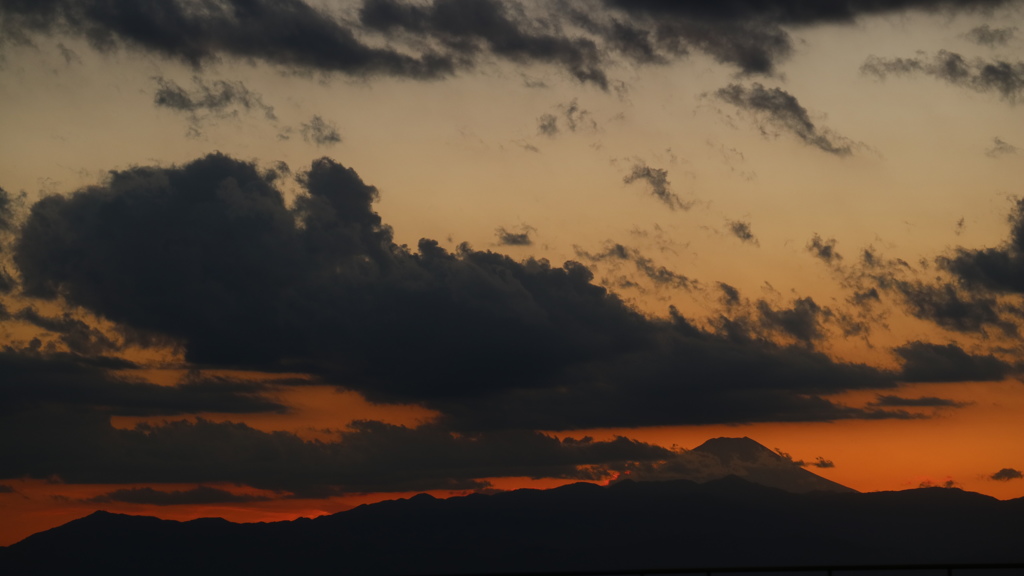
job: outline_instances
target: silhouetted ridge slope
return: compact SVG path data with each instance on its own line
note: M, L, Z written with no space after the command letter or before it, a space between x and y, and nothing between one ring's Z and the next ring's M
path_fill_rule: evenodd
M730 476L702 484L681 480L661 482L623 482L607 487L581 483L550 490L522 490L441 500L425 496L361 506L350 511L310 520L256 524L236 524L211 519L177 522L99 512L16 543L0 557L0 572L9 574L101 573L108 575L131 574L425 574L555 570L599 570L653 567L826 564L1024 562L1024 525L1020 521L1021 505L949 488L879 493L791 493Z

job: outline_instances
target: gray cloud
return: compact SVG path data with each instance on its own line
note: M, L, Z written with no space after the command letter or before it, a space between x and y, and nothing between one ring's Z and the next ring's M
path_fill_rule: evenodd
M668 179L668 170L650 167L645 162L637 162L632 168L630 173L623 177L623 183L629 184L641 180L648 183L652 195L671 209L689 210L693 205L693 201L685 202L676 194L672 192L670 183Z
M581 83L592 83L607 91L609 81L604 71L600 47L591 39L581 36L572 38L554 33L531 30L527 24L518 20L507 4L496 0L434 0L427 4L409 4L393 0L364 0L359 16L361 23L371 29L384 32L401 31L419 38L436 40L461 60L472 60L484 52L515 62L544 62L560 65Z
M837 264L842 260L842 256L834 249L837 243L836 239L832 238L824 241L816 232L807 245L807 250L815 256L830 265Z
M861 67L861 72L884 79L892 75L905 75L922 74L934 77L955 85L983 93L996 92L1005 100L1013 104L1024 91L1024 62L1010 62L999 60L987 61L979 58L969 62L962 54L941 50L932 56L922 55L915 58L884 58L876 56L870 56Z
M716 283L722 292L722 297L723 303L727 306L732 306L740 303L740 294L738 289L728 284L721 282Z
M993 28L986 24L971 29L964 37L977 44L992 47L1006 45L1015 35L1018 27Z
M538 118L538 132L539 134L551 137L557 135L559 132L557 117L550 113L546 113Z
M187 490L161 491L148 487L138 488L120 489L92 498L86 501L97 503L109 503L114 502L163 506L252 502L268 500L270 498L259 496L234 493L224 490L206 486L200 486Z
M1001 247L980 249L957 248L954 255L939 259L940 265L950 271L962 282L969 287L1009 293L1024 293L1024 199L1018 199L1009 216L1011 227L1009 240Z
M805 143L828 153L838 156L846 156L852 154L854 145L850 140L834 133L829 129L816 126L805 109L794 96L779 88L765 88L762 84L754 82L749 88L738 84L732 84L715 92L713 96L722 101L751 112L770 125L795 135Z
M767 0L759 2L710 3L697 0L604 0L607 4L619 7L628 11L641 12L662 16L680 16L709 21L739 21L748 20L798 24L851 22L856 16L912 9L972 9L997 6L1008 3L1004 0L827 0L810 3L795 0Z
M1019 470L1011 468L1003 468L991 476L990 479L998 481L1006 481L1024 478L1024 473Z
M727 222L730 232L739 239L744 242L759 246L759 241L753 233L749 222L741 221L730 221Z
M31 350L17 351L8 348L0 351L0 413L7 415L48 406L72 407L85 410L96 409L110 415L139 416L186 414L202 412L249 413L285 412L286 407L263 396L268 387L258 383L205 378L186 380L175 386L163 386L132 380L113 374L109 370L133 368L132 364L121 360L64 353L42 353Z
M986 156L994 158L1009 154L1015 154L1019 151L1017 147L1009 143L1004 141L998 137L993 137L993 146L985 151Z
M195 89L190 92L171 80L160 77L155 78L158 88L154 96L154 104L160 107L190 114L197 118L200 113L207 112L222 116L236 114L240 108L246 111L257 110L262 111L267 119L276 119L273 107L264 103L260 95L250 90L240 81L215 80L209 85L200 76L193 76L193 82Z
M570 133L585 130L597 130L597 124L588 110L582 108L579 104L577 99L573 98L570 102L557 105L558 115L546 113L537 118L538 128L538 133L545 136L552 137L560 133L560 119L564 124Z
M496 228L496 233L499 245L512 246L528 246L533 245L533 241L529 234L536 231L533 227L526 225L518 227L518 231L512 231L502 227Z
M21 320L58 335L60 340L71 353L86 356L98 356L116 352L122 349L123 345L114 341L104 333L80 319L73 317L69 312L57 317L49 317L42 315L32 307L25 307L12 316L16 320Z
M649 258L645 256L638 250L618 243L608 242L604 250L596 253L591 253L576 247L575 252L578 257L589 262L602 262L615 261L630 262L635 265L636 269L648 279L657 285L685 289L692 289L695 285L695 281L683 275L656 264Z
M795 299L791 308L778 309L771 306L768 302L761 300L757 302L757 310L762 329L781 332L804 343L822 339L825 335L823 322L831 316L831 311L816 304L811 297Z
M314 115L308 123L303 123L301 127L301 132L304 140L319 146L331 146L341 142L341 138L336 125L332 122L325 120L320 115Z
M878 395L875 401L869 405L883 407L947 407L958 408L966 406L966 403L958 402L953 400L935 397L929 397L907 398L894 395Z
M305 441L288 432L263 432L235 422L216 423L201 419L115 429L101 416L86 411L43 410L17 414L0 422L0 452L6 456L0 463L0 473L5 477L58 477L69 483L198 483L229 482L309 496L348 492L483 488L488 477L517 476L592 479L604 478L632 462L666 458L672 453L666 449L620 437L609 441L568 438L561 440L532 431L503 431L454 434L433 424L410 428L373 421L357 421L341 433L337 441ZM119 490L100 498L168 505L227 498L208 489L168 492Z
M980 356L969 354L955 344L938 345L919 341L914 341L894 349L894 353L903 360L900 379L909 382L935 382L984 381L1001 380L1011 372L1011 366L991 355Z
M436 78L452 74L456 63L449 57L428 51L417 57L389 49L371 47L361 42L350 29L321 10L301 0L228 0L224 2L199 4L182 0L150 0L143 2L88 0L51 0L44 2L6 2L0 6L5 32L14 32L23 38L29 33L72 34L86 38L97 50L108 51L121 47L142 50L186 62L197 67L222 57L257 60L273 64L361 76L385 75L418 78Z
M371 207L379 193L350 169L324 157L297 176L303 191L288 205L275 183L280 174L260 171L254 165L214 154L174 168L138 167L113 173L105 184L37 201L20 232L14 254L27 296L64 299L128 329L159 335L180 345L188 362L200 365L310 373L366 395L371 401L415 403L440 411L451 425L465 429L538 426L542 429L621 425L903 417L902 413L846 408L822 396L850 388L884 388L896 385L891 373L764 341L735 339L700 330L675 311L665 320L647 318L595 283L591 271L576 261L556 267L545 261L514 259L462 245L452 254L431 240L421 240L416 252L393 243L391 231ZM259 388L183 386L151 394L168 394L168 413L187 413L189 406L218 412L280 410ZM625 247L610 245L605 252L585 255L599 262L628 262L655 283L686 288L692 281ZM815 333L787 319L808 312L820 321L825 313L806 302L790 311L770 309L773 323L799 340ZM123 412L159 413L152 405L121 399L113 403ZM227 405L212 410L218 397Z
M930 284L918 281L892 281L890 286L902 299L909 312L916 317L931 321L945 328L959 332L983 332L987 326L998 327L1004 334L1011 335L1016 333L1016 326L1002 317L999 304L995 298L965 291L950 283L942 283Z

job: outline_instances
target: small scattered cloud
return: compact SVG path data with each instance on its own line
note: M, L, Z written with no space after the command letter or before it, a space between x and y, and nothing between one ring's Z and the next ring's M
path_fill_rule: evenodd
M500 227L496 229L496 234L498 238L498 244L506 246L530 246L534 244L530 234L537 231L533 226L523 225L514 230L510 230L504 227Z
M807 465L822 469L834 468L835 466L834 462L819 456L812 462L807 463Z
M332 122L326 120L318 115L314 115L308 123L303 123L301 127L301 133L305 141L312 143L319 147L322 146L331 146L341 142L342 139L336 125Z
M1009 481L1024 478L1024 473L1023 471L1011 468L1004 468L990 476L990 479L998 481Z
M842 256L834 249L838 241L833 238L825 240L815 233L807 245L807 250L815 256L830 265L838 264L842 260Z
M977 58L970 61L960 54L940 49L933 57L922 53L913 58L884 58L876 56L870 56L861 67L861 72L882 79L895 75L902 76L921 74L937 78L951 84L983 93L995 92L1012 105L1024 91L1024 62L1011 62L997 59L987 60Z
M562 132L561 126L565 126L566 131L573 133L586 130L597 130L598 126L591 113L579 105L577 98L573 98L570 102L557 105L558 114L546 113L537 118L538 134L552 138Z
M972 42L980 45L993 47L1006 45L1009 41L1013 39L1018 29L1017 27L993 28L986 24L974 28L964 35L965 37Z
M559 133L558 122L558 118L552 114L546 113L538 118L538 133L545 136L552 137Z
M261 111L267 120L277 120L273 107L264 103L260 94L250 90L242 81L215 80L209 83L199 76L193 76L192 81L194 86L192 90L185 89L173 80L160 76L153 78L158 87L154 95L154 104L159 107L187 114L194 129L198 132L198 124L211 117L224 118L237 116L240 112Z
M992 146L985 151L986 156L993 158L998 158L998 157L1010 154L1016 154L1019 150L1016 146L1004 141L998 137L994 137Z
M693 205L693 201L685 202L676 194L672 192L667 169L654 168L639 160L633 166L631 172L622 178L624 183L629 184L638 181L646 181L650 187L651 194L671 209L689 210Z
M894 395L877 395L875 401L869 403L869 406L880 407L943 407L960 408L968 405L967 403L959 402L949 399L934 397L929 397L907 398Z
M732 234L743 242L759 246L759 241L753 233L749 222L741 221L730 221L727 222L729 229Z
M588 252L578 247L575 248L576 255L582 259L591 262L630 262L634 264L637 270L657 286L691 289L696 285L696 281L660 265L655 264L653 260L643 255L639 250L614 242L608 242L603 251L595 253Z
M748 87L738 84L732 84L715 92L713 96L722 101L752 113L769 125L797 136L804 143L836 156L847 156L853 153L854 145L852 141L833 132L827 128L817 126L811 119L809 113L794 96L779 88L767 88L756 82ZM765 128L761 127L762 133L767 134Z

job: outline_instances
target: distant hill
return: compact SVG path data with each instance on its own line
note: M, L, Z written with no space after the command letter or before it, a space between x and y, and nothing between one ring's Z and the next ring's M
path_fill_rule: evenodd
M634 568L824 564L1024 562L1024 499L1005 501L957 489L929 488L899 492L859 493L815 492L796 494L731 476L700 484L685 480L654 482L624 481L608 487L580 483L549 490L522 490L439 500L427 495L373 504L325 517L273 523L235 524L217 518L180 522L99 512L28 538L0 551L0 574L206 575L327 575L444 574L555 570L601 570Z
M759 484L795 493L804 493L816 491L831 492L856 492L852 489L817 475L749 438L723 438L710 439L693 450L683 452L666 462L640 468L629 475L630 480L654 480L683 479L698 482L704 482L732 475Z

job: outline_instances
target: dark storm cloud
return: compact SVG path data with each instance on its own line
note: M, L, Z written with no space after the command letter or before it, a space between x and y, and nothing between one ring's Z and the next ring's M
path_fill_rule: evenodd
M585 426L903 417L902 413L852 409L821 398L851 388L883 388L895 385L893 374L860 365L839 363L805 349L780 346L758 339L732 339L700 330L675 311L665 320L647 318L595 283L591 272L577 261L558 267L533 259L522 261L463 245L450 253L431 240L421 240L416 252L393 243L391 231L371 208L379 193L350 169L324 157L297 178L305 191L287 206L272 174L216 153L176 168L139 167L113 173L105 184L37 201L21 231L14 254L27 296L62 299L133 330L162 335L180 344L187 361L203 366L307 372L365 394L371 401L416 403L440 411L457 426L567 428ZM197 406L206 411L277 410L258 388L229 383L225 388L196 384L146 394L168 394L166 413L185 413ZM693 282L625 246L610 244L604 252L580 256L604 263L627 262L656 284L687 289ZM826 312L808 300L789 309L769 309L765 322L799 340L813 338ZM145 411L128 400L118 400L123 411ZM220 389L227 407L214 409ZM146 413L160 413L147 403Z
M325 120L320 115L314 115L308 123L303 123L301 127L301 132L304 140L319 146L330 146L341 142L342 139L336 125L332 122Z
M749 222L739 221L730 221L727 223L731 233L743 242L759 246L759 241L753 233Z
M533 241L529 234L536 231L533 227L524 225L519 227L517 232L502 227L496 228L496 234L498 238L498 244L506 246L528 246L533 245Z
M807 250L815 256L828 264L837 264L842 260L842 256L836 251L835 247L837 243L836 239L832 238L824 241L816 232L807 245Z
M991 355L982 356L969 354L955 344L941 345L915 341L894 349L894 353L903 360L900 379L909 382L995 381L1005 378L1012 369L1009 365Z
M162 491L147 487L139 488L120 489L86 500L95 503L109 503L113 502L164 506L254 502L269 500L269 498L259 496L233 493L228 491L206 486L199 486L188 490Z
M894 395L878 395L875 401L869 404L872 406L887 407L949 407L958 408L966 406L966 403L958 402L953 400L935 397L906 398Z
M167 422L160 425L139 425L132 429L115 429L103 418L88 411L49 411L23 412L0 422L1 477L57 477L68 483L196 483L233 482L265 489L288 491L300 496L346 492L484 488L484 478L506 476L600 479L633 462L665 458L673 454L670 450L620 437L609 441L596 441L589 438L559 440L533 431L506 431L454 434L432 424L411 428L372 421L356 421L334 441L306 441L288 432L263 432L235 422L216 423L205 420ZM192 491L177 495L118 492L122 498L174 501L199 496Z
M416 78L436 78L451 74L456 66L450 58L428 51L417 57L389 49L371 47L358 40L351 30L324 12L301 0L231 0L199 3L182 0L63 0L29 1L13 0L0 3L3 30L24 39L28 33L71 34L85 38L96 48L107 52L120 46L143 50L198 66L225 56L309 69L363 76L386 75Z
M853 143L848 139L838 135L826 128L817 127L811 119L808 112L794 96L779 88L765 88L762 84L754 82L749 88L738 84L732 84L715 92L714 96L722 101L751 112L770 125L795 135L805 143L828 153L838 156L846 156L853 153Z
M969 61L962 55L944 50L940 50L933 56L922 55L915 58L884 58L876 56L870 56L861 67L862 72L884 79L892 75L902 75L923 74L943 80L949 83L983 93L996 92L1004 99L1013 104L1024 91L1024 62L1010 62L999 60L987 61L979 58Z
M1024 473L1019 470L1011 468L1003 468L991 476L990 479L998 481L1006 481L1024 478Z
M167 415L209 412L242 413L285 412L284 406L261 396L265 386L254 383L206 379L184 382L175 386L161 386L110 374L110 369L129 368L134 365L116 359L90 358L64 353L41 353L30 351L15 351L8 348L0 351L0 412L10 417L15 413L47 406L58 406L101 410L106 414L132 416Z
M992 28L986 23L971 30L965 35L967 39L977 44L992 47L1006 45L1015 35L1018 27Z
M196 76L192 78L196 88L190 92L171 80L160 77L155 78L158 88L154 96L154 104L160 107L191 114L195 116L203 112L209 112L221 116L237 113L238 109L262 111L267 119L276 119L273 107L265 104L260 95L250 90L240 81L215 80L209 85L200 77Z
M998 137L993 137L993 146L985 151L986 156L993 158L1009 154L1015 154L1019 151L1017 147L1005 141Z
M471 61L484 52L516 62L544 62L560 65L580 82L594 84L606 90L609 83L602 66L601 50L593 40L583 37L572 38L540 30L529 30L538 27L522 21L504 3L497 0L435 0L427 4L408 4L394 0L364 0L360 13L360 22L369 28L385 32L400 30L414 36L438 41L459 58Z
M648 183L652 195L671 209L689 210L693 206L693 202L685 202L676 194L672 192L670 183L668 179L668 170L650 167L645 162L638 162L633 165L630 173L623 177L623 182L627 184L642 180Z
M958 248L953 256L940 259L940 264L951 272L967 286L1009 293L1024 293L1024 199L1018 199L1009 217L1011 226L1010 237L1002 247L976 250L963 248Z

